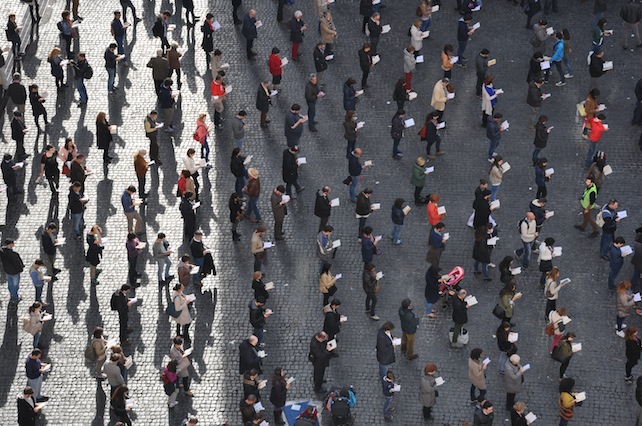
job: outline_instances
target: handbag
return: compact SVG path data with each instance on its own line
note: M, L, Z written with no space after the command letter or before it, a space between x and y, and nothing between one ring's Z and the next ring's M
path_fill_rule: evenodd
M374 287L374 292L375 294L379 294L381 290L381 284L378 282L377 282Z
M172 299L172 302L168 304L167 309L166 307L165 314L166 314L171 317L176 318L177 318L180 316L180 312L176 310L174 305L174 301Z
M554 334L554 323L550 322L552 323L547 324L545 328L545 334L549 336L555 335Z
M551 355L554 360L558 362L562 363L566 361L571 357L569 356L565 356L560 345L553 347L552 355Z
M498 302L492 312L493 315L499 319L503 320L505 317L505 310Z

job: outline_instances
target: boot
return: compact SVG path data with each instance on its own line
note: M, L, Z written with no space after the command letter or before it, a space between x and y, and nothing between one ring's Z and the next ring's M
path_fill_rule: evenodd
M240 241L240 237L241 235L235 231L232 231L233 239L233 241Z
M91 280L91 284L94 285L98 285L99 283L99 282L96 278L92 278Z

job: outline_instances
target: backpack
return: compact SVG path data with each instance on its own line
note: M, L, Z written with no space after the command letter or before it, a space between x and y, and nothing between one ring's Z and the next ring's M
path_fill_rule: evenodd
M596 225L597 224L599 227L603 227L605 223L605 221L603 215L604 212L607 211L608 204L607 204L603 206L597 214L595 218Z
M22 318L22 329L26 332L30 334L32 330L30 318L29 316L26 316Z
M518 232L521 236L521 226L522 224L525 220L525 218L524 218L519 221L517 226Z
M92 345L93 341L87 346L84 352L84 355L87 360L93 362L97 360L96 354Z
M116 293L113 293L110 301L110 307L112 311L117 311L117 304L118 292L114 292Z
M88 65L84 73L83 77L88 80L92 78L94 74L93 68L89 65Z
M350 406L347 397L337 396L333 400L330 410L334 424L340 425L345 423L337 423L340 422L345 422L349 421L350 417Z
M162 18L158 17L152 28L152 33L154 37L162 37L163 35L163 23Z

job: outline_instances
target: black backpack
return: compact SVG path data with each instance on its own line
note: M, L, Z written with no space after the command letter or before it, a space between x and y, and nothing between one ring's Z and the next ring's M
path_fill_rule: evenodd
M119 296L119 292L115 292L114 294L113 292L110 302L110 307L112 311L116 311L118 310L117 306L118 304L117 299Z
M524 217L523 219L519 220L517 227L518 231L518 232L521 236L521 227L522 223L526 220L525 219Z
M87 65L87 67L84 73L83 77L88 80L92 78L94 74L93 68L89 65Z
M152 29L152 34L156 37L162 37L164 32L162 18L158 17Z
M350 406L347 397L338 396L333 399L331 410L333 425L337 426L342 425L349 425L351 417L350 412Z

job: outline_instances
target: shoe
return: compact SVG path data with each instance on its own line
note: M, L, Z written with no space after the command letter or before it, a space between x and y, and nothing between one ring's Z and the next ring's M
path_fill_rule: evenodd
M601 256L601 259L606 261L610 261L610 257L608 256Z
M489 263L488 266L490 268L494 268L497 266L493 263Z
M568 73L563 76L567 79L573 78L573 75Z
M632 384L633 382L633 376L627 376L626 375L625 380L628 384Z
M625 336L624 331L620 330L622 331L616 331L616 335L620 337L620 338L624 338Z
M589 236L589 238L595 238L600 235L599 232L595 231L596 232L592 232Z
M375 321L381 320L379 319L381 318L376 315L371 315L370 318L371 319Z
M401 245L402 243L402 241L401 240L397 240L392 242L396 245Z
M445 151L437 151L437 156L440 156L445 154Z
M391 421L393 420L393 416L391 415L387 415L389 416L384 416L384 419L387 421Z
M178 401L174 401L174 402L168 404L168 406L170 409L175 407L175 406L179 404Z
M487 277L483 279L483 281L488 282L492 281L492 278L488 277Z
M566 85L566 82L558 81L560 82L558 82L555 84L557 87L561 87Z
M586 229L584 228L580 225L574 225L575 228L581 231L583 231Z
M469 59L462 56L463 57L459 58L460 61L467 62L468 60Z
M642 48L642 43L637 45L636 44L636 48Z
M428 155L427 158L431 160L437 159L436 158L436 156L432 155Z
M487 160L489 163L493 163L494 161L494 159L493 158L488 158Z
M104 374L101 374L95 377L97 378L95 379L100 380L104 380L108 377Z
M414 354L410 357L408 357L408 361L409 360L411 361L416 359L420 356L418 354Z
M622 323L624 324L622 324L622 329L623 329L627 328L627 324ZM617 329L617 325L615 325L616 330Z
M193 391L187 391L183 394L188 397L192 397L195 395L191 392Z
M319 131L314 127L310 127L312 128L309 128L310 132L311 132L315 133Z

